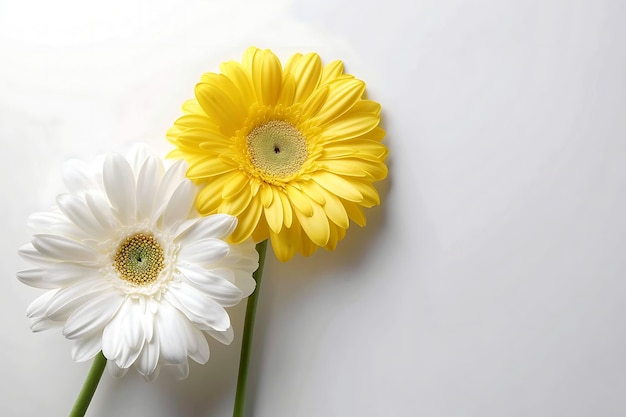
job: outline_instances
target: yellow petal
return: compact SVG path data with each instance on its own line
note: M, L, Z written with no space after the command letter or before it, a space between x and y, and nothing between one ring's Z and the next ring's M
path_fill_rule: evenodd
M343 205L351 220L352 220L358 225L362 227L366 226L366 218L360 205L355 203L343 200L345 201L342 201Z
M278 100L279 104L283 104L285 106L289 106L293 105L296 87L296 82L294 78L291 74L286 74L284 77L280 96Z
M383 180L387 175L387 167L381 161L370 161L357 158L342 158L340 159L336 159L321 161L319 163L320 168L339 175L368 179L375 181Z
M344 199L351 201L358 202L362 201L363 197L356 187L348 181L340 176L324 171L319 171L312 176L313 180L330 192Z
M269 207L270 203L271 205L273 200L273 195L272 186L264 184L263 185L260 189L260 193L261 201L264 207Z
M371 184L372 183L367 183L359 181L356 181L352 183L359 191L363 196L363 201L360 202L361 205L368 208L380 204L380 199L379 195L377 191Z
M359 101L365 90L365 83L356 79L340 80L328 85L330 92L327 99L324 104L317 113L316 121L320 124L324 124L337 118L344 114L348 111Z
M249 106L253 103L257 101L257 98L249 76L244 69L242 65L234 61L229 61L221 64L220 68L223 74L225 74L233 83L240 92L242 98Z
M187 177L193 180L202 179L209 177L226 173L237 169L237 166L230 163L222 159L213 157L206 157L190 165L187 172Z
M244 187L240 193L228 199L223 199L218 209L219 213L229 214L234 216L238 216L242 213L247 210L252 201L256 201L258 199L254 199L251 192L250 187Z
M249 205L247 205L245 211L237 215L238 219L238 223L237 227L231 236L231 240L235 243L240 243L250 236L257 226L262 212L262 206L259 200L255 198L251 200ZM220 206L220 213L222 209Z
M340 77L343 73L344 67L343 62L339 60L335 60L328 64L323 68L320 84L324 84L334 80L335 79Z
M192 114L186 114L180 117L175 121L175 125L182 129L197 128L204 128L208 125L212 127L215 127L207 116L203 114L194 113Z
M344 228L348 228L349 224L349 218L347 213L340 199L330 192L326 192L326 201L323 207L326 214L329 219L335 224L340 227Z
M360 139L377 141L381 141L385 136L386 134L385 130L380 127L377 127L360 138Z
M199 128L189 128L178 134L178 140L181 145L191 146L192 145L197 148L202 148L204 144L205 149L221 148L220 151L229 149L232 143L230 139L221 134L220 132L209 129Z
M303 105L302 110L302 118L309 119L313 117L317 114L319 110L324 104L329 94L329 90L328 87L323 87L316 90L306 101Z
M313 254L319 247L306 236L302 236L299 250L302 255L305 256L309 256Z
M280 233L275 233L270 230L270 240L274 252L276 256L281 262L285 262L291 259L296 253L301 243L301 226L295 222L291 228L283 227Z
M284 74L289 74L293 72L295 67L297 67L299 62L302 58L303 55L300 53L295 53L287 59L287 61L284 67Z
M252 79L254 88L259 101L267 105L275 105L280 95L282 83L282 71L281 64L277 57L269 50L262 51L258 49L252 58Z
M273 199L270 205L264 207L264 214L269 227L273 232L278 233L280 232L283 226L283 210L280 197L276 191Z
M296 60L292 61L292 65L288 68L289 73L293 75L296 81L296 91L294 101L296 103L305 101L317 87L321 78L322 66L320 56L314 53L309 53Z
M184 113L196 114L205 114L204 111L198 102L195 98L187 100L188 101L183 102L182 109Z
M313 215L313 207L309 198L299 190L294 187L290 185L287 185L286 188L287 195L291 203L296 210L305 216L309 217Z
M374 161L360 160L359 164L360 164L363 170L367 173L369 178L374 181L378 181L382 180L387 177L388 169L386 165L382 162Z
M213 118L220 127L220 130L228 136L232 135L243 124L248 112L248 108L243 105L233 84L226 76L219 74L204 74L203 81L196 85L195 92L197 98L204 111Z
M240 175L236 171L235 173L214 177L213 177L208 181L203 184L205 184L199 192L196 198L196 207L199 213L205 215L214 213L217 209L223 200L220 191L225 184L231 181L234 177Z
M313 181L303 181L298 183L298 187L310 198L316 202L321 205L325 205L325 195L327 194L326 190Z
M334 224L330 224L330 235L328 243L323 247L326 249L330 251L336 250L335 249L339 240L339 234L338 232L339 228ZM340 229L343 230L345 229Z
M312 202L311 204L312 210L312 214L310 217L305 215L298 210L295 211L298 220L307 236L311 239L312 242L319 246L324 246L327 244L330 237L330 229L328 219L322 207L316 203Z
M381 107L379 103L369 100L360 100L351 108L352 112L358 113L362 112L363 113L370 113L374 114L379 115L381 111Z
M331 143L324 147L321 157L323 159L332 159L352 156L371 161L383 161L385 158L388 152L387 148L378 141L357 139L352 141L338 142Z
M226 199L230 199L238 194L242 191L244 187L249 187L249 179L247 175L242 172L240 175L233 176L232 180L225 184L222 189L222 198Z
M380 120L377 114L366 113L349 113L341 117L330 122L324 126L323 137L330 142L339 141L355 138L371 131L379 124Z
M324 248L331 251L335 250L336 246L337 246L338 242L344 238L346 234L346 229L338 227L334 226L336 227L331 227L331 236L329 240L329 243Z
M251 236L254 242L259 242L264 240L269 237L269 228L265 216L261 215L255 228Z
M291 227L292 225L293 217L291 205L289 199L284 190L277 190L275 194L279 196L281 204L283 211L283 222L286 227Z
M203 142L199 144L199 148L206 153L212 153L220 155L223 155L232 151L234 145L232 141L228 139L216 137L205 137Z
M342 158L340 159L336 159L325 161L320 161L319 165L321 169L331 172L334 174L353 177L360 177L364 178L368 177L368 173L364 169L363 165L359 159L353 158Z
M249 73L251 72L253 64L252 63L255 56L260 50L260 49L254 46L250 46L252 47L247 48L243 55L242 62L243 68Z

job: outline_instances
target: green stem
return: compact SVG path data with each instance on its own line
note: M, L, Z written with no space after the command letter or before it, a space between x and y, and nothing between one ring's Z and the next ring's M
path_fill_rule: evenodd
M101 351L94 359L93 363L82 388L70 413L69 417L83 417L85 414L101 378L106 365L107 361Z
M259 267L253 274L256 284L256 289L248 298L245 317L239 368L236 393L234 408L233 417L243 417L243 412L245 403L248 372L251 346L255 320L255 316L265 259L268 241L264 240L256 245L256 249L259 255Z

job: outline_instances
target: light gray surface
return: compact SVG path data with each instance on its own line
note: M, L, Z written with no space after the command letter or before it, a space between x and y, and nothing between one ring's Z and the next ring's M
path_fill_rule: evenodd
M624 249L626 230L626 52L625 5L619 1L430 1L346 2L201 4L194 2L107 2L91 7L75 1L0 2L0 117L2 216L0 309L3 319L1 416L66 415L89 367L71 362L68 343L57 333L30 334L23 311L39 292L19 284L13 274L26 265L15 252L29 237L26 215L49 206L60 190L60 164L69 157L89 158L101 152L124 149L141 139L164 151L170 149L163 137L203 71L217 70L220 60L237 59L250 44L274 49L283 59L296 51L318 51L325 61L344 59L348 71L367 81L369 97L383 104L391 175L380 187L384 206L367 211L368 228L353 227L334 253L323 252L283 264L269 257L258 314L247 416L267 417L368 416L486 417L621 416L626 415L626 328L626 259ZM190 378L180 383L162 375L156 383L146 384L134 373L118 381L105 374L88 416L229 416L232 405L244 306L232 309L237 338L229 349L213 342L209 365L192 367Z

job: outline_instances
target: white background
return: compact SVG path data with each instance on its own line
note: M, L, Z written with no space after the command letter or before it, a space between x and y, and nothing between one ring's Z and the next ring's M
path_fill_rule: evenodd
M369 97L383 104L390 177L379 185L383 206L369 210L367 228L352 227L335 252L322 252L284 264L268 257L254 342L247 415L260 417L375 416L481 417L626 416L626 259L624 255L626 228L626 5L619 0L557 1L382 1L248 2L113 1L95 2L0 1L1 276L0 301L2 370L0 416L66 416L90 365L72 363L68 344L58 332L30 333L24 309L40 292L17 282L14 271L28 267L15 251L31 237L25 221L30 212L46 209L63 189L60 182L61 163L72 156L88 160L102 152L125 149L140 139L165 152L171 148L163 136L204 71L217 71L222 60L238 59L249 44L272 49L283 59L296 52L318 51L325 61L344 59L346 70L367 82ZM229 416L232 408L244 305L231 310L237 337L232 347L211 343L212 356L207 366L192 365L189 379L175 382L166 373L149 385L134 372L117 381L105 373L88 416Z

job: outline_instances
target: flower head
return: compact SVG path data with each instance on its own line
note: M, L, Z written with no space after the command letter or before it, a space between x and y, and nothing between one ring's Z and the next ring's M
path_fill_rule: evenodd
M27 285L49 290L33 302L27 310L33 332L61 326L64 337L73 341L72 356L77 361L89 360L102 350L112 374L121 376L133 363L140 374L150 380L156 376L161 366L172 365L181 378L188 374L188 357L200 363L208 361L209 349L206 334L226 344L232 341L233 333L225 307L235 305L254 290L255 284L251 274L258 267L258 255L251 240L237 246L224 241L236 227L236 218L229 215L199 217L192 206L198 189L185 175L186 163L180 160L165 170L162 160L142 147L136 147L127 158L117 154L109 154L92 167L69 163L64 177L69 193L58 195L57 204L50 212L33 214L29 223L35 231L31 242L20 249L19 253L37 267L17 273L18 278Z
M344 236L351 220L361 226L366 224L362 208L379 204L379 196L372 183L386 178L387 170L384 161L388 151L381 141L386 133L379 127L380 104L363 98L366 84L343 72L343 64L337 60L323 67L318 54L296 54L289 59L284 67L272 52L251 47L245 52L242 63L232 61L221 64L221 74L205 73L195 90L195 98L184 103L182 115L168 133L168 138L177 148L169 155L189 161L188 177L203 187L198 194L196 205L200 214L228 213L238 217L239 223L231 238L236 243L251 237L257 241L270 238L275 253L280 260L286 261L298 252L309 256L320 246L332 251Z

